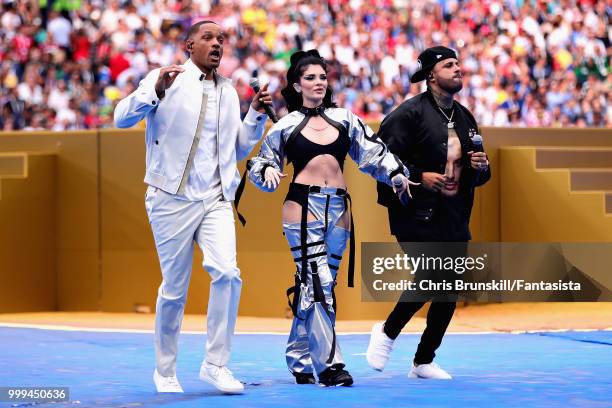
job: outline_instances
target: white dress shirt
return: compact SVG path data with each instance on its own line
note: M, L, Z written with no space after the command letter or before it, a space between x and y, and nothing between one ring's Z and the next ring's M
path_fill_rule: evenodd
M217 127L218 117L217 90L213 80L203 80L203 92L208 95L205 117L199 142L183 195L176 196L177 198L192 201L203 201L215 196L222 197L221 181L219 169L217 133Z

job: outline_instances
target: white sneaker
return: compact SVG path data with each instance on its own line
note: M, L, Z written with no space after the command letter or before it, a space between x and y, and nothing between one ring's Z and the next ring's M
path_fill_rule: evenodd
M413 378L438 379L453 379L446 371L439 367L436 363L433 362L428 364L413 365L413 366L410 372L410 377Z
M244 392L244 387L242 383L234 378L232 372L225 366L220 367L204 362L201 367L199 377L202 380L214 386L221 391L228 394L240 394Z
M184 392L176 376L165 377L160 375L156 369L154 372L153 379L158 393L182 393Z
M383 330L383 323L378 323L373 326L369 345L366 354L366 358L369 366L375 370L382 371L385 367L393 348L394 340L388 337Z

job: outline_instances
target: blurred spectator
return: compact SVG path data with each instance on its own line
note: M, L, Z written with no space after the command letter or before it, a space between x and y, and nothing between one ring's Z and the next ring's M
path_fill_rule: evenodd
M49 21L47 27L47 32L52 36L54 40L57 45L63 48L68 48L70 44L70 35L72 31L72 26L70 21L56 11L52 11L49 17Z
M61 0L17 1L3 0L0 18L0 121L1 129L80 129L112 126L112 111L118 100L133 90L143 76L153 68L185 61L182 32L198 19L211 18L226 27L229 45L219 71L233 80L246 110L252 91L248 85L250 76L258 76L261 82L269 82L279 114L286 113L280 94L289 55L297 49L317 48L330 64L329 76L338 103L368 119L379 120L405 99L420 92L420 85L410 85L410 75L417 70L416 55L426 47L441 43L457 49L467 80L459 98L473 108L479 123L490 126L543 126L612 127L611 30L612 6L606 0L494 1L440 0L330 0L324 3L311 0L161 0Z

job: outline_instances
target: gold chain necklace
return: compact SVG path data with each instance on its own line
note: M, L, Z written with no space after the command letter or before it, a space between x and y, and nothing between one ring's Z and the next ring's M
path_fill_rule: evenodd
M308 124L306 124L306 128L307 127L314 130L315 131L322 131L328 128L329 126L329 124L327 124L322 128L318 128L311 126Z

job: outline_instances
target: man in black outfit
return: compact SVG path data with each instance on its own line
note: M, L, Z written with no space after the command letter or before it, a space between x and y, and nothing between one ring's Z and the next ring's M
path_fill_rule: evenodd
M419 57L420 69L412 76L411 83L427 80L427 91L404 102L384 119L378 134L392 153L396 154L410 170L410 180L422 184L413 190L413 199L404 206L389 187L378 183L378 203L387 207L391 232L399 242L466 242L471 239L469 224L475 188L487 182L491 175L487 158L482 148L482 141L475 119L468 109L454 100L454 95L462 89L463 78L456 53L452 49L438 46L424 50ZM427 317L427 324L416 353L410 377L450 379L450 375L434 363L435 351L440 345L454 312L456 296L446 297L438 295L416 298L414 293L406 291L385 322L374 325L367 353L367 361L372 368L382 371L387 362L395 340L409 320L424 304L428 298L432 301Z

